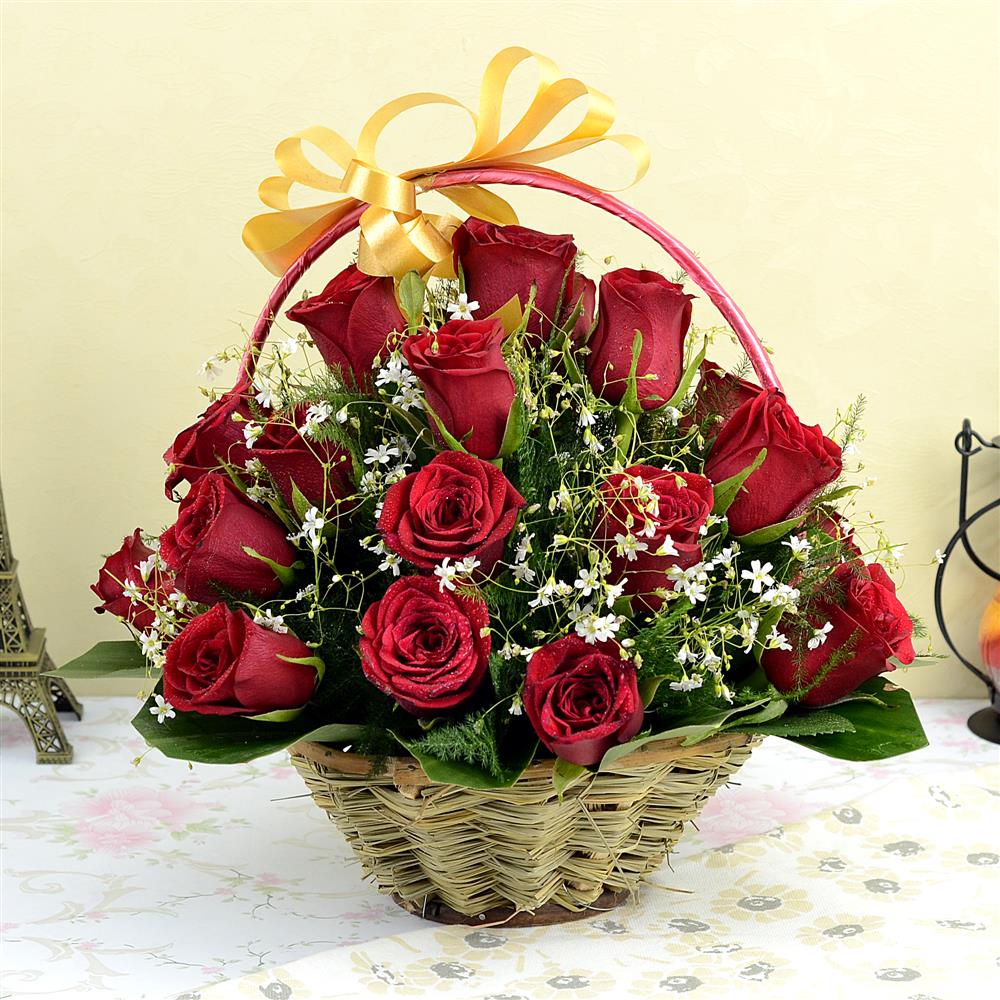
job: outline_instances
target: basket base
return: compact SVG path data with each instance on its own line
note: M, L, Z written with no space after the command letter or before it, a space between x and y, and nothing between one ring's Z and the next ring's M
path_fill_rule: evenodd
M396 904L408 912L428 920L444 924L477 926L502 925L506 927L523 927L544 926L580 920L596 916L603 912L616 908L630 899L632 893L606 891L584 910L574 911L552 903L546 904L532 912L525 911L515 912L513 906L493 907L475 915L464 914L440 902L428 902L425 906L415 901L406 901L394 894L390 896Z

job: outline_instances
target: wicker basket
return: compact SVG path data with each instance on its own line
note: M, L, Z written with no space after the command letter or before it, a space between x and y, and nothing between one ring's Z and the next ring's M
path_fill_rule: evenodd
M725 735L688 748L669 741L619 760L610 771L588 776L559 797L554 793L551 761L534 763L512 788L483 791L433 783L412 758L394 758L377 774L368 759L312 743L300 743L291 749L292 759L319 805L342 830L380 890L414 913L445 922L545 923L571 919L622 903L661 862L682 834L683 823L694 819L709 796L748 758L754 741L744 735ZM518 167L455 168L414 180L425 190L464 185L524 185L568 195L624 220L662 247L719 310L741 342L763 387L781 388L769 356L741 310L695 255L654 221L609 194L547 169ZM356 229L366 205L360 204L314 240L277 283L258 318L245 353L235 389L250 387L259 353L286 298L313 263L344 236Z
M662 861L682 836L684 823L696 818L706 801L750 757L752 738L740 734L719 736L688 748L673 740L623 757L609 770L585 776L558 796L552 782L552 760L532 764L511 788L479 790L433 782L412 758L391 758L374 774L371 759L306 742L291 747L291 758L317 803L343 833L375 885L409 911L440 922L531 924L583 917L622 903Z

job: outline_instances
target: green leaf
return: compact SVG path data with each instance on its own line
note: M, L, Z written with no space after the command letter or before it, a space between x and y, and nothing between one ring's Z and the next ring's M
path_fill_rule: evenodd
M767 451L764 447L759 452L753 462L740 472L714 485L713 489L715 498L713 512L717 516L725 514L736 498L740 490L749 476L760 467L766 457Z
M157 748L167 757L203 763L222 764L247 762L283 749L300 740L311 740L319 742L346 743L356 739L365 731L362 725L329 724L318 719L315 712L308 707L289 722L259 721L243 716L218 716L178 712L175 718L159 723L148 710L156 704L151 696L132 720L133 725L150 746Z
M929 744L909 693L891 684L882 676L862 686L867 694L875 694L886 703L881 706L866 700L859 700L838 704L836 715L851 724L851 730L811 735L787 736L793 741L830 757L854 761L880 760L917 750Z
M815 503L829 503L848 495L861 489L859 485L847 485L834 490L832 492L824 494L816 499Z
M44 672L44 676L72 678L92 678L109 676L149 678L152 672L137 643L131 639L120 641L103 641L98 643L85 653L56 669Z
M641 700L644 707L648 707L652 702L662 682L667 679L669 675L656 675L645 678L638 683L638 688Z
M558 796L561 800L566 789L584 775L590 773L586 767L571 763L561 758L557 758L553 767L553 785Z
M525 408L520 393L515 393L507 420L498 458L505 458L511 455L519 448L527 433L528 425Z
M779 623L786 609L780 605L774 605L760 617L759 623L753 647L753 653L756 662L759 666L769 636Z
M781 699L776 698L755 711L726 723L720 727L720 731L742 730L745 726L750 727L770 723L782 717L788 708L788 702ZM698 740L685 739L684 745L690 745Z
M767 526L760 528L741 536L735 536L741 544L751 546L761 546L773 543L790 532L802 522L806 515L802 514L795 517Z
M426 287L417 271L411 270L404 275L399 284L399 298L401 311L407 320L408 330L411 334L422 326Z
M424 402L424 410L430 416L447 447L451 450L466 453L467 451L461 442L457 439L448 431L440 417L425 399Z
M271 568L275 575L284 586L288 586L293 583L296 569L302 569L304 564L297 562L289 566L282 565L261 554L249 546L242 546L243 551L249 556L263 562Z
M762 735L769 735L786 738L819 735L854 731L854 726L849 721L839 714L822 709L818 709L801 713L789 713L770 721L754 725L734 725L732 731L743 732Z
M638 738L611 748L607 751L598 766L598 770L606 770L622 757L639 749L647 744L668 739L683 738L686 745L706 739L720 731L724 723L732 718L767 704L772 699L766 698L748 704L706 714L688 724L664 731Z
M291 709L279 710L247 717L253 721L280 723L289 722L299 717L304 710L305 706Z
M642 413L642 407L638 396L637 379L637 371L642 349L643 337L641 332L637 329L634 334L631 350L631 359L630 368L626 382L626 389L619 407L629 413L637 415Z
M534 756L538 741L526 740L522 742L517 757L512 765L503 768L498 776L471 763L442 760L418 751L413 743L402 738L394 733L395 738L420 764L429 778L433 781L443 784L451 784L471 788L483 789L509 787L517 781Z
M292 496L293 507L296 515L300 521L304 520L309 509L314 507L301 492L293 480L291 480Z
M706 356L708 343L706 338L700 350L692 359L686 368L676 389L671 397L664 405L675 407L686 397L694 378Z
M315 669L317 676L316 681L317 687L322 680L325 672L325 666L324 661L317 656L295 658L278 654L277 658L285 662L311 666Z

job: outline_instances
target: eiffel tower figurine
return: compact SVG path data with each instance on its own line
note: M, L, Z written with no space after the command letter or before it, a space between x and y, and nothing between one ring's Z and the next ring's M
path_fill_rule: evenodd
M22 718L30 731L36 748L36 762L41 763L71 763L73 755L72 745L66 739L57 712L73 712L79 720L82 716L82 707L64 680L43 676L55 667L45 647L45 629L33 629L20 589L17 574L17 563L12 554L2 495L0 488L0 646L0 703L12 709Z

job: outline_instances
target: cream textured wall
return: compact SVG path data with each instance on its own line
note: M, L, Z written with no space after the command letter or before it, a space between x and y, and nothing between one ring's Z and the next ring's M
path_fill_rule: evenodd
M116 623L93 616L88 589L100 560L137 523L155 530L170 520L159 454L200 407L195 373L206 356L237 340L270 289L271 279L239 242L242 222L259 209L254 196L277 140L306 124L325 123L351 136L379 102L414 89L442 90L473 102L487 57L507 43L533 46L617 99L620 125L649 139L654 157L649 177L626 197L680 235L722 279L771 346L792 401L804 418L825 423L861 390L869 394L867 471L879 481L866 495L895 539L909 542L902 593L910 607L932 620L932 554L950 535L956 502L957 460L950 441L966 414L986 433L999 433L997 279L997 11L995 3L960 0L787 2L516 3L3 3L3 161L2 476L22 581L35 622L48 628L52 653L62 660L119 633ZM666 263L621 224L553 195L517 192L512 196L529 226L576 231L581 246L630 262ZM993 588L967 566L956 566L948 591L957 634L971 645L978 615ZM981 690L951 661L907 671L901 682L922 694L958 694ZM424 140L459 152L465 124L440 112L420 119ZM981 463L973 499L980 504L998 492L998 467ZM981 535L996 563L995 523ZM700 320L715 321L702 297Z

